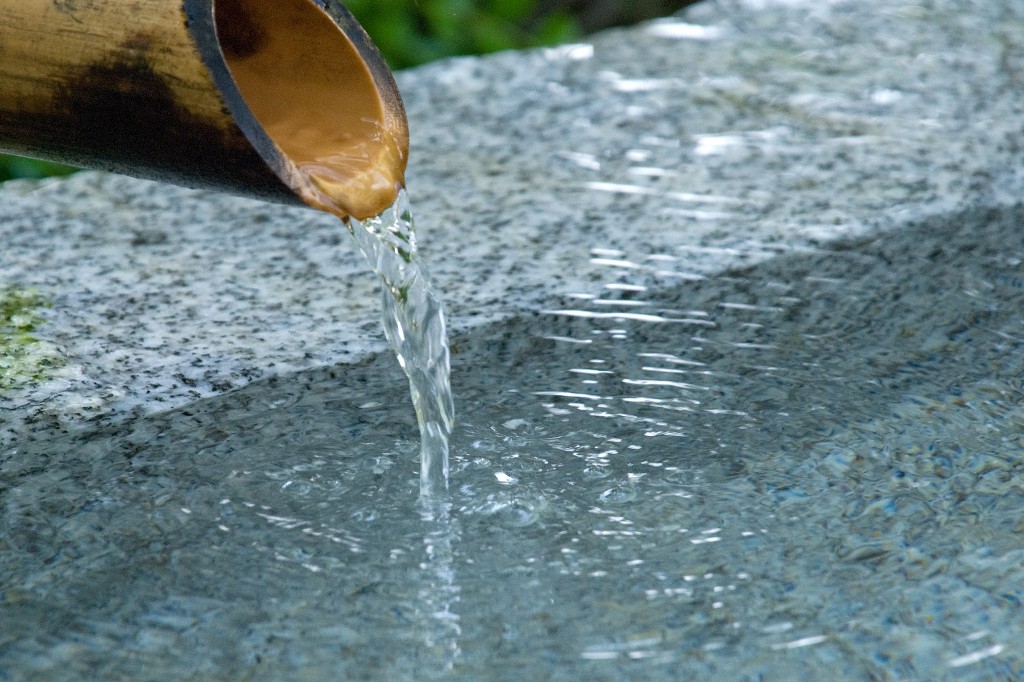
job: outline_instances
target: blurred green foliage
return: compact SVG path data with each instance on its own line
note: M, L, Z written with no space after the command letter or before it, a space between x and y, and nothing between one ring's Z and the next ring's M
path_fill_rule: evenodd
M449 56L487 53L507 49L547 45L568 41L580 35L577 23L570 14L560 9L539 14L537 0L394 0L384 3L373 0L346 0L345 4L373 38L392 67L398 69L413 66Z
M563 9L541 9L537 0L391 0L387 3L376 0L345 0L344 4L367 30L391 66L400 69L455 55L480 54L507 49L555 44L572 40L580 34L577 21ZM0 181L15 178L33 178L69 174L76 169L56 164L0 154Z
M56 163L0 154L0 182L11 179L20 178L38 178L67 175L76 171L76 168Z

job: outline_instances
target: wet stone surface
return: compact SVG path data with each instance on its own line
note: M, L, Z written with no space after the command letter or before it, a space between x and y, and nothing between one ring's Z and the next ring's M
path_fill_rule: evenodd
M1024 211L974 211L883 237L798 253L658 291L644 290L637 274L609 268L593 299L566 291L563 307L480 326L455 337L455 389L461 421L452 441L453 493L429 508L418 504L415 419L393 408L404 399L405 382L387 353L356 365L302 372L75 437L26 438L0 463L8 489L2 514L0 661L20 679L185 679L717 679L1013 679L1024 673L1019 602L1024 404L1024 289L1020 285Z

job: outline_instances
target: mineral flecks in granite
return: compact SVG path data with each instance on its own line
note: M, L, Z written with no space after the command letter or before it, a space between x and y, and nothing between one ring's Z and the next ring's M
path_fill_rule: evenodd
M929 216L976 206L1014 202L1021 196L1024 10L1015 2L748 2L698 5L679 18L602 34L586 44L449 61L398 74L413 131L409 185L425 257L448 303L454 329L533 309L559 295L590 291L618 278L623 270L641 273L653 288L851 236L895 230ZM273 375L356 360L384 348L377 317L376 288L336 219L305 211L98 174L0 189L0 277L19 286L36 288L53 303L37 336L58 346L67 363L51 380L3 393L1 439L15 438L25 418L66 426L177 406Z

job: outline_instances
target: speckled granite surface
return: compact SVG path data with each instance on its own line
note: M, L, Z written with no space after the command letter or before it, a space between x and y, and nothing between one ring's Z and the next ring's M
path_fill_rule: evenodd
M449 304L454 329L537 307L558 296L597 291L618 267L643 272L654 286L872 231L887 231L975 206L1012 203L1021 195L1024 115L1024 8L1013 2L778 2L750 0L697 7L681 18L605 34L584 45L445 62L399 75L412 127L413 150L409 181L425 256ZM35 335L56 348L64 363L44 380L5 391L0 398L0 445L32 429L66 428L179 406L273 374L348 362L383 348L374 284L338 222L315 213L107 175L83 174L65 181L7 185L0 192L0 284L39 289L52 303Z

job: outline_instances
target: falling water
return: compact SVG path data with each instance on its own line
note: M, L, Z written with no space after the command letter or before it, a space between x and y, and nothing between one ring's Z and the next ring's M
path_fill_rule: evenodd
M448 474L448 440L452 429L454 409L450 381L449 349L442 303L432 286L417 255L414 226L406 193L403 189L393 205L376 217L362 221L350 220L348 226L359 248L382 283L383 324L387 338L408 378L421 436L421 495L430 497L447 490Z

